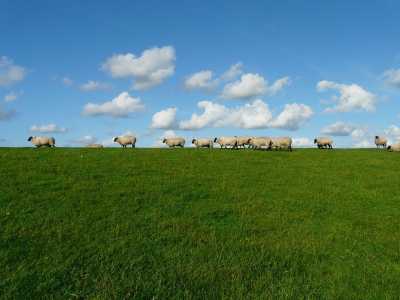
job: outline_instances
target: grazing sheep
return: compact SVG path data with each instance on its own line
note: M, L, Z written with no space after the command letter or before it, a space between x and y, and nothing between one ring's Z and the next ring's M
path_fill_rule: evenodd
M89 148L103 148L103 145L101 144L90 144L85 147Z
M237 146L238 148L241 147L244 149L247 148L244 146L248 145L249 147L250 143L249 144L251 137L238 137L234 136L237 138Z
M400 143L396 143L396 144L391 145L387 147L387 150L390 151L396 152L400 152Z
M382 148L385 148L387 145L387 139L385 137L375 136L375 143L378 149L381 145Z
M271 138L270 144L270 148L279 149L287 149L290 151L292 151L292 138L288 137L279 137L275 138Z
M254 149L264 149L262 148L268 149L270 146L271 138L267 137L254 137L256 138L251 138L249 142L250 146Z
M211 149L213 147L213 143L212 140L208 139L193 139L192 142L196 147L197 148L207 148Z
M327 148L331 149L333 148L332 143L333 145L333 140L331 138L327 137L319 137L314 139L314 144L317 144L318 148L321 149Z
M52 137L44 137L34 136L30 136L28 139L34 146L38 147L38 148L43 146L48 147L55 147L55 139Z
M175 147L179 147L183 148L185 144L185 139L180 137L172 137L170 138L165 138L163 139L163 143L164 143L170 147L171 148Z
M214 139L214 143L218 143L220 145L221 149L224 148L228 148L228 146L231 146L231 149L237 149L237 138L235 137L219 137Z
M136 140L137 140L136 137L127 135L129 136L119 136L114 138L113 141L118 143L124 148L128 147L126 146L128 145L132 145L132 148L135 148Z

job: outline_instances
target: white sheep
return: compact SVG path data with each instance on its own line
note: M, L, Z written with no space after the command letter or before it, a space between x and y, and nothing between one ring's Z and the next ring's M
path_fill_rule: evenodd
M271 138L267 137L253 137L255 138L251 138L249 142L250 146L254 149L261 149L266 148L266 149L270 147Z
M213 144L212 140L202 138L204 139L193 139L192 142L196 147L197 148L202 148L202 147L211 149L212 147L213 149Z
M287 149L290 151L292 151L292 138L288 137L278 137L274 138L271 138L270 144L270 148L279 149Z
M175 147L179 147L184 148L185 143L185 139L180 137L171 137L169 138L164 138L162 142L167 145L171 148Z
M396 144L391 145L387 147L387 150L390 151L396 152L400 152L400 143L396 143Z
M333 140L331 138L327 137L318 137L314 139L314 144L318 144L317 145L319 149L327 148L331 149L333 148L332 143L333 145Z
M126 146L128 145L132 145L132 148L135 148L136 140L137 140L135 136L132 136L129 135L125 136L119 136L114 138L113 141L118 143L124 148L128 147Z
M387 139L385 137L375 136L375 144L377 147L378 149L381 145L382 148L385 148L387 145Z
M38 148L43 146L48 147L55 147L55 139L52 137L45 137L35 136L31 136L27 139L35 146L38 147Z
M251 137L247 137L241 136L243 137L238 137L234 136L237 138L237 147L240 148L238 147L247 148L244 146L248 146L250 145L249 141L250 142Z
M228 148L229 145L232 149L237 149L237 138L235 137L221 137L217 138L217 136L214 140L214 143L218 143L220 145L221 149L224 148Z

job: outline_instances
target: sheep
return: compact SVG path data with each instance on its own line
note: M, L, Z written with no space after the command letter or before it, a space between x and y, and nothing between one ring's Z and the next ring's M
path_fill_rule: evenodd
M28 139L32 144L38 148L43 146L48 147L55 147L55 139L52 137L46 137L34 136L30 136Z
M268 137L254 137L256 138L251 138L249 142L250 146L254 149L256 149L269 148L270 146L271 139Z
M218 143L220 146L222 150L222 148L226 148L229 146L231 146L231 149L237 149L237 138L235 137L221 137L217 138L217 136L214 140L214 143Z
M90 148L103 148L103 145L101 144L89 144L85 147Z
M396 144L391 145L387 147L387 150L393 152L391 151L396 152L400 152L400 143L396 143Z
M135 136L131 136L127 135L128 136L122 136L114 137L113 141L118 143L124 148L128 147L126 146L128 145L132 145L132 148L135 148L136 140L137 140Z
M238 147L243 147L243 149L247 148L244 146L249 145L250 145L249 142L251 138L252 137L238 137L234 136L237 138L237 147L240 148Z
M193 139L192 142L196 147L197 148L203 148L201 147L209 148L209 149L213 148L213 144L212 140L208 139Z
M171 148L175 147L179 147L184 148L185 143L185 139L180 137L171 137L169 138L164 138L162 142L167 145Z
M318 137L314 139L314 144L317 144L318 148L321 149L327 148L331 149L333 148L332 143L333 145L333 140L331 138L327 137Z
M381 145L383 149L384 148L387 146L387 139L385 137L375 136L375 143L378 149Z
M270 148L281 149L289 149L287 150L292 151L292 138L288 137L279 137L275 138L271 138L270 144Z

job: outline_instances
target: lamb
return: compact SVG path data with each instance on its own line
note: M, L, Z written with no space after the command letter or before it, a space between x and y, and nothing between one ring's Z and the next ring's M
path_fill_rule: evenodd
M127 135L128 136L119 136L114 138L113 141L118 143L124 148L128 147L126 146L128 145L132 145L132 148L135 148L136 140L137 140L136 137Z
M400 143L396 143L396 144L391 145L387 147L387 150L393 152L391 151L396 152L400 152Z
M85 147L90 148L103 148L103 145L101 144L89 144Z
M175 147L179 147L184 148L185 143L185 139L180 137L172 137L170 138L164 138L162 142L169 146L171 148Z
M213 148L213 144L212 140L202 138L204 139L193 139L192 142L196 147L197 148L203 148L201 147L209 148L209 149Z
M237 138L237 147L240 148L238 147L243 147L243 149L247 147L244 146L249 145L250 145L249 142L251 138L249 137L238 137L234 136Z
M319 149L327 148L331 149L333 148L332 143L333 145L333 140L331 138L327 137L319 137L314 139L314 144L318 144L317 145Z
M43 146L48 147L55 147L55 139L52 137L46 137L34 136L30 136L28 139L32 144L38 148Z
M385 137L375 136L375 143L378 149L381 145L382 148L385 148L387 145L387 139Z
M221 137L217 138L217 136L214 140L214 143L218 143L220 145L221 149L224 148L228 148L228 146L231 146L231 149L237 149L237 138L235 137Z
M256 138L251 138L249 142L250 146L254 149L256 149L269 148L270 146L271 138L267 137L254 137Z
M281 149L287 149L290 151L292 151L292 138L288 137L279 137L275 138L271 138L270 144L270 148Z

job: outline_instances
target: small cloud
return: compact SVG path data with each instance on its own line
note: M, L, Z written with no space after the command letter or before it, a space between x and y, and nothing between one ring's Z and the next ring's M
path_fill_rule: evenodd
M73 81L73 80L68 77L63 77L61 81L62 81L62 83L66 86L72 86L74 82Z
M193 74L187 77L184 82L184 85L187 90L194 90L196 89L210 91L217 87L218 83L218 79L213 79L213 72L209 70L204 70Z
M80 86L80 90L87 92L96 91L103 91L111 89L111 87L109 84L101 82L89 80L87 83L83 84Z
M128 92L123 92L115 98L110 101L105 102L101 104L97 104L91 103L86 104L83 110L82 114L88 116L110 116L116 118L128 117L132 113L143 111L145 106L139 98L135 98L130 96Z
M14 64L13 60L5 56L1 56L0 59L0 86L10 86L18 82L23 80L26 77L27 73L26 69L24 67L20 66Z
M154 114L152 118L152 122L150 128L157 129L168 129L174 127L176 124L176 116L177 108L172 107L164 110L162 110Z
M12 102L16 100L16 99L24 93L20 92L16 92L12 91L10 92L4 96L4 101L7 102Z
M240 62L230 66L230 68L221 75L220 79L224 81L227 81L232 80L241 75L243 72L242 67L243 69L243 64Z
M383 75L384 81L387 85L397 88L400 88L400 69L388 69L390 70L386 70Z
M97 138L93 136L89 135L86 135L76 140L71 141L73 142L71 143L76 144L87 146L85 145L93 144L97 142Z
M302 148L303 147L309 147L313 146L313 141L308 138L304 137L301 137L297 138L293 138L293 146Z
M34 132L47 133L64 133L68 131L67 128L60 127L55 124L51 123L52 124L42 125L33 125L30 127L30 131Z

